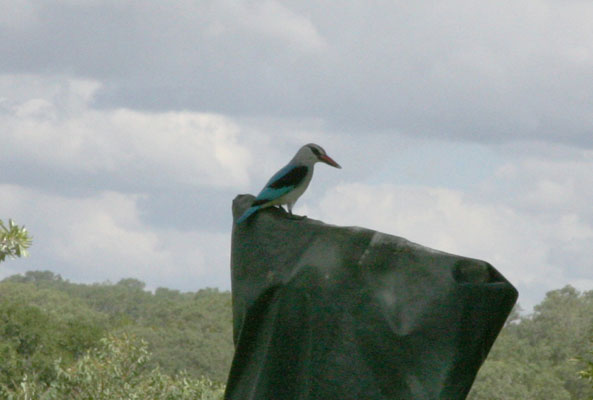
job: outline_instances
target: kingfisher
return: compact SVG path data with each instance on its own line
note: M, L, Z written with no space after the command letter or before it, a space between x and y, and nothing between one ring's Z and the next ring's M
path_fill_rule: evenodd
M237 224L240 224L246 220L252 215L261 209L273 206L281 206L286 204L290 218L299 219L303 217L295 217L292 213L292 208L298 199L306 190L312 178L314 166L317 162L322 162L336 168L341 168L341 166L326 154L325 150L321 146L311 143L302 146L289 163L272 176L265 186L254 200L250 208L245 211L241 217L237 220Z

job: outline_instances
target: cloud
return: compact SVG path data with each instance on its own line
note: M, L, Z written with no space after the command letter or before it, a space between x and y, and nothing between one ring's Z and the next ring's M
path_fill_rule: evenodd
M239 140L240 129L232 120L219 115L186 111L150 113L125 109L101 110L90 107L90 103L100 86L97 82L65 79L54 81L26 76L4 76L0 82L10 97L4 97L0 103L0 136L4 145L0 148L0 165L11 172L15 180L22 179L25 171L38 170L37 175L47 170L79 175L79 184L91 189L94 183L99 185L93 189L113 189L114 182L121 182L116 187L152 189L177 183L192 186L231 187L245 185L248 181L247 168L250 163L250 152ZM37 86L31 80L41 81ZM29 93L28 99L23 93Z
M496 180L492 184L492 189L501 192L506 192L507 196L500 196L500 201L513 204L526 212L537 214L548 214L552 219L564 215L576 214L588 223L593 223L593 212L591 208L589 199L593 198L593 177L590 173L593 169L593 152L588 150L563 149L556 146L546 146L514 157L498 169L495 176Z
M245 3L222 1L183 1L164 5L160 2L104 1L75 2L55 0L35 3L19 2L13 13L27 24L0 23L0 53L5 61L0 68L6 73L22 71L45 75L68 74L102 83L94 102L106 108L165 110L186 109L235 117L310 119L324 120L332 129L351 132L395 131L415 136L449 138L486 143L537 139L591 148L593 88L590 72L593 66L593 35L589 22L593 17L593 6L586 2L533 1L477 3L461 0L440 4L422 2L369 4L359 0L343 5L323 1L312 7L301 2L265 0Z
M213 36L222 36L234 32L250 32L272 41L278 41L283 45L287 45L306 52L310 51L315 53L325 48L326 43L310 19L293 11L279 1L268 0L258 2L246 3L238 3L230 1L222 1L214 4L215 13L219 16L215 23L210 25L208 31Z
M49 269L77 282L117 281L127 277L133 277L145 281L148 287L155 288L159 286L172 287L184 290L194 290L206 286L229 288L229 271L223 267L228 265L229 235L198 230L182 231L169 228L161 229L147 224L141 217L138 205L139 196L110 192L105 192L89 197L62 197L12 185L0 185L0 196L3 200L3 210L20 224L24 224L33 236L34 242L30 258L2 263L1 277L34 269Z
M0 28L15 30L21 30L26 27L34 21L34 6L30 1L24 0L17 0L13 1L0 1Z

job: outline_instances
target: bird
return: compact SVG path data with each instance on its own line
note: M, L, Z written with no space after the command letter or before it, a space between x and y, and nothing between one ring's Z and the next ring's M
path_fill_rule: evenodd
M298 199L306 190L312 178L314 166L317 162L322 162L336 168L341 169L340 165L330 157L322 147L312 142L301 147L289 163L273 175L252 203L249 209L246 210L237 221L237 225L242 223L259 210L269 207L286 205L289 213L289 217L295 219L305 218L293 216L292 209L295 203Z

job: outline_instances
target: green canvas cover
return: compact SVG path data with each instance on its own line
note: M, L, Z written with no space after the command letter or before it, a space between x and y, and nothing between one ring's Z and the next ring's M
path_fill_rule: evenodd
M487 262L433 250L402 238L356 227L337 227L310 219L290 220L282 210L271 208L259 212L246 222L233 227L231 261L235 353L227 384L225 400L356 400L465 399L479 369L517 299L517 290ZM237 219L251 203L253 195L237 196L233 204L233 215Z

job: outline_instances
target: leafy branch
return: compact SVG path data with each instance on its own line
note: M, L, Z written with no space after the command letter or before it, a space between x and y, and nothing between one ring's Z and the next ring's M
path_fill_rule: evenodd
M13 258L20 257L24 257L28 255L27 249L31 246L33 240L23 225L22 227L15 224L13 220L9 219L7 225L0 219L0 262L4 261L7 256Z
M575 361L585 364L585 368L579 372L579 377L584 380L588 382L589 384L593 384L593 347L592 347L587 350L586 357L576 357ZM593 337L588 341L593 345Z

